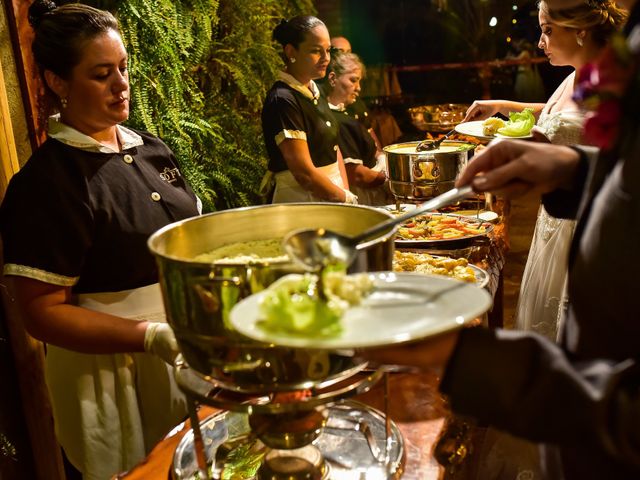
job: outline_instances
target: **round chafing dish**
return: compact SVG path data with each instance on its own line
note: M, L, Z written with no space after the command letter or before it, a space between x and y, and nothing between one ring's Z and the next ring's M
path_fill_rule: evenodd
M413 202L422 202L445 192L453 188L457 177L460 172L467 164L470 153L475 148L474 144L459 141L445 140L437 150L416 151L416 146L421 142L411 142L389 145L383 149L386 155L390 189L395 198L400 201Z
M451 130L464 119L467 110L470 105L464 104L458 104L449 103L445 104L425 105L409 108L408 111L412 123L418 130L432 132L446 132Z
M354 362L350 352L309 351L277 347L250 341L236 332L229 323L229 312L238 301L260 291L285 274L302 271L293 262L265 263L213 264L194 260L198 256L230 243L281 238L294 229L323 227L348 235L354 235L390 217L389 213L369 207L326 203L268 205L228 210L192 218L168 225L151 236L148 244L157 261L167 320L173 329L184 359L192 369L226 389L241 392L288 391L325 386L361 370L367 364ZM350 272L390 270L392 265L394 228L365 244L350 268Z

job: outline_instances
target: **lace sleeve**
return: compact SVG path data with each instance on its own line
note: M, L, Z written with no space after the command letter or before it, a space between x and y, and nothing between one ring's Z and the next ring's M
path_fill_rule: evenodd
M561 111L550 114L541 114L538 122L538 126L549 140L552 143L562 145L574 145L582 143L582 131L585 118L583 113L579 111Z

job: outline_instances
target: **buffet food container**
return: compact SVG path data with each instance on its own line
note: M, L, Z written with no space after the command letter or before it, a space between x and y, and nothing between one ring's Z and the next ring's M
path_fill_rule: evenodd
M458 104L449 103L445 104L423 105L409 108L408 111L412 123L418 130L437 133L438 132L446 132L451 130L464 119L469 105L465 104Z
M289 261L270 263L215 264L194 260L198 256L230 243L281 238L293 230L305 228L327 228L343 234L354 235L392 216L388 212L368 207L326 203L265 205L222 211L188 219L168 225L152 235L148 244L157 261L167 320L173 329L184 359L192 369L228 390L248 393L291 390L327 386L364 368L365 364L355 363L350 352L310 351L277 347L252 341L238 334L229 323L229 312L238 301L265 288L283 275L301 271L297 265ZM354 272L392 270L394 228L385 233L367 242L359 252L349 271Z
M387 167L390 189L397 201L415 203L422 202L445 192L453 188L458 175L467 163L471 152L475 149L475 144L458 141L446 140L436 150L417 151L416 146L421 142L411 142L389 145L383 149L386 155Z

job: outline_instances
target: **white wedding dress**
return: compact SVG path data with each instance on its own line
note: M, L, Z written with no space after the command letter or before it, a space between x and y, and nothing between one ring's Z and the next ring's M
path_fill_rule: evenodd
M566 302L566 287L569 249L575 226L575 221L554 218L541 206L539 211L528 257L523 276L516 314L516 329L535 331L554 341L558 339L563 306ZM584 116L580 111L558 111L550 114L542 112L537 123L537 127L553 144L571 145L580 143Z

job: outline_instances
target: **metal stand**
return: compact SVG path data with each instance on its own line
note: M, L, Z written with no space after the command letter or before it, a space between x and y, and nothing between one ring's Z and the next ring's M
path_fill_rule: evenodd
M176 365L176 381L187 396L192 433L185 435L174 455L172 474L173 480L212 480L220 478L221 472L228 460L226 456L235 448L245 446L265 453L257 458L261 465L253 478L270 480L308 478L316 480L338 480L353 478L353 470L363 472L361 478L399 478L403 470L404 446L400 431L387 415L358 402L347 399L351 396L367 391L384 376L385 388L385 410L388 411L388 373L378 370L363 378L353 379L345 385L318 392L312 392L311 396L295 402L275 403L270 395L243 398L219 388L214 381L205 378L193 371L181 360ZM261 441L260 433L253 430L249 422L256 415L281 415L286 428L288 418L314 409L327 412L318 432L308 445L295 449L270 448ZM199 402L227 410L201 421L196 414Z
M193 433L193 450L197 463L199 478L206 480L211 480L206 455L204 448L204 444L201 431L200 421L197 414L197 404L195 400L189 396L187 396L187 401L191 425Z

